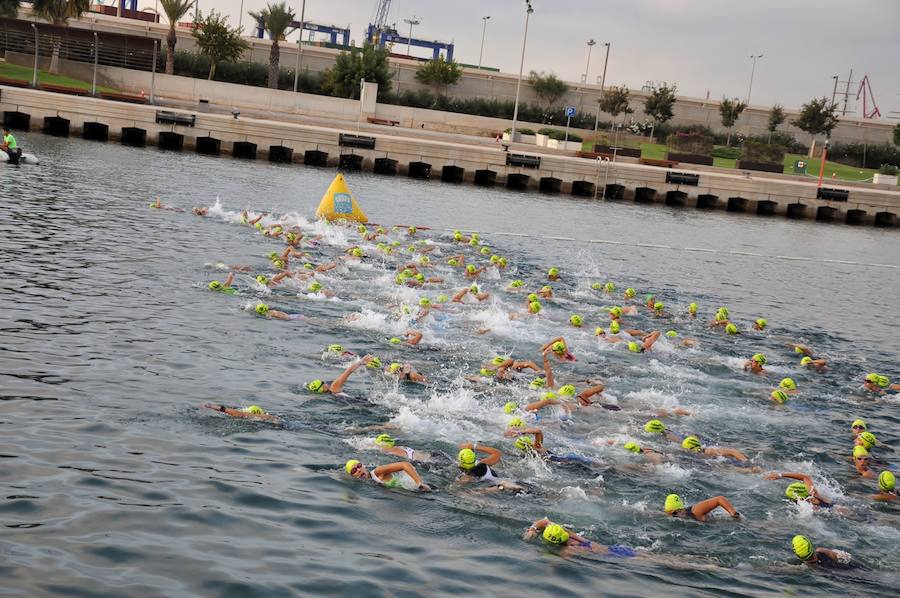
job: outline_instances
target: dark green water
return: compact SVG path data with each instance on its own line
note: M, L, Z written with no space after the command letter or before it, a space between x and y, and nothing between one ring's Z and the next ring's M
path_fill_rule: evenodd
M469 283L443 265L435 268L448 282L423 291L393 285L394 258L373 258L320 278L336 299L300 297L305 287L285 285L270 294L239 273L236 296L212 294L205 285L226 275L215 263L244 264L271 276L266 254L284 246L237 222L239 210L268 211L325 237L309 258L322 263L360 240L355 231L309 223L333 171L243 162L24 135L19 143L43 159L42 166L0 167L0 248L2 481L0 543L4 594L28 596L529 595L655 596L676 591L702 595L888 595L895 591L900 557L897 507L873 504L874 483L860 480L850 465L849 421L861 416L883 443L900 445L897 396L875 399L861 390L861 378L872 370L900 380L896 303L900 290L900 246L896 232L582 200L351 174L347 181L373 221L474 230L512 264L507 272L481 277L491 302L450 307L445 317L423 321L420 347L397 349L385 341L407 328L397 305L454 291ZM497 353L538 360L542 342L564 333L579 361L555 366L560 383L600 378L622 410L577 415L572 421L541 420L550 448L596 459L593 466L546 464L521 458L503 434L505 401L539 398L523 384L474 386L462 380ZM373 435L347 428L390 422L401 444L453 456L458 442L479 441L507 452L498 470L530 486L527 495L492 495L455 483L456 468L442 459L418 468L435 493L423 496L349 480L341 468L353 456L372 466L394 460L374 449ZM697 300L703 321L676 317L663 325L701 342L691 350L664 339L643 356L594 340L592 328L608 321L600 307L614 303L588 286L606 280L656 294L674 314ZM679 433L699 433L706 443L739 448L762 470L804 471L842 511L818 512L785 501L783 482L696 457L641 431L657 409L687 408L693 415L664 420ZM306 380L335 378L343 365L321 358L331 342L390 361L409 361L435 382L426 388L399 385L362 369L351 377L345 398L319 398L302 390ZM641 558L621 559L592 555L563 559L543 545L520 540L529 522L546 515L603 544L622 543L646 550ZM689 503L717 494L727 495L746 519L738 524L719 514L705 525L662 517L662 501L676 491ZM789 545L794 533L805 533L819 545L844 550L869 567L866 571L820 572L797 565ZM538 319L509 321L508 312L521 310L521 297L503 291L513 277L535 289L549 266L559 266L566 281ZM287 428L225 418L199 407L209 401L242 406L258 404L289 421ZM825 374L801 369L787 341L806 342L831 363ZM730 338L703 325L718 305L727 305L744 333ZM797 380L802 394L782 408L764 398L785 375ZM621 449L629 439L667 452L667 463L655 467ZM286 322L258 318L247 309L264 295L268 305L308 319ZM181 208L219 203L208 218L147 208L156 197ZM765 378L743 373L742 360L761 350L770 359ZM439 246L432 259L458 252L445 231L421 233ZM644 311L628 322L644 330L659 327ZM572 312L586 317L583 332L564 324ZM769 332L747 330L756 317L768 318ZM900 454L884 449L878 455L900 464Z

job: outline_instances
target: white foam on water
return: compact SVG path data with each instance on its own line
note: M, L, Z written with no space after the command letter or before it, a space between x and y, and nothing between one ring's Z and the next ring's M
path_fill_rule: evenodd
M652 465L655 472L659 477L665 481L672 482L677 482L685 480L693 475L693 470L685 468L673 463L663 463L656 465Z

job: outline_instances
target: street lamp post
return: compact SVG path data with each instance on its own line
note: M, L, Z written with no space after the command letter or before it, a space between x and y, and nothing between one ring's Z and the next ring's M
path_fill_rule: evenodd
M746 102L749 106L751 96L752 88L757 60L764 56L760 54L758 55L752 55L749 57L753 60L750 78L749 82L748 91Z
M483 50L484 46L487 22L491 17L490 15L482 17L483 23L483 30L480 49L479 55L478 68L480 69L482 65Z
M832 77L834 81L834 85L831 104L834 108L835 105L838 82L839 82L839 77L840 76L836 75Z
M605 80L607 71L608 61L610 49L610 42L605 42L606 50L603 71L601 78L601 98L603 92L605 88ZM599 111L600 113L599 104L595 116L595 123L594 132L595 137L598 129L599 117Z
M414 15L412 19L404 19L405 23L409 24L409 30L408 41L407 54L408 58L411 54L411 39L413 26L422 23Z
M514 112L510 137L513 142L516 138L516 132L521 83L523 70L529 20L530 16L534 11L531 5L530 0L526 0L526 13L525 24L519 74L518 76L516 90L514 106Z
M596 46L596 42L594 39L590 39L587 43L588 49L587 61L586 65L585 72L583 79L582 79L584 83L587 83L589 74L589 68L591 56L592 49L595 44Z
M306 0L302 0L301 8L300 27L300 32L298 40L298 49L295 68L295 73L293 91L296 93L298 89L299 72L302 58L302 39L305 15L305 6Z

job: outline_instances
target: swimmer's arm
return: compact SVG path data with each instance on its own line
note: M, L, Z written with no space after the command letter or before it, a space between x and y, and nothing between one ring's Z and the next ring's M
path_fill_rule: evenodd
M337 267L338 263L333 262L329 264L325 264L320 266L315 269L316 272L323 273L331 270Z
M405 335L407 339L407 344L412 346L416 346L421 341L423 337L423 332L411 329L406 331Z
M487 454L488 456L478 460L482 463L489 466L494 465L500 461L502 454L499 450L491 447L469 443L466 444L459 447L462 448L468 448L473 450L482 452Z
M598 394L603 392L605 388L603 385L598 385L587 388L577 395L579 399L583 404L588 405L593 403L590 398Z
M559 336L544 344L541 349L542 354L545 354L548 349L556 342L561 342L565 343L564 337Z
M513 369L519 370L530 369L536 372L540 372L541 368L537 366L536 362L530 361L517 361L512 364Z
M545 528L552 523L547 517L541 519L534 522L526 531L523 537L524 540L529 540L533 538L536 533L541 531Z
M774 472L765 476L768 479L782 479L786 478L801 481L805 484L808 490L813 489L813 481L807 474L788 472Z
M405 461L401 462L397 462L376 467L371 473L383 480L385 475L392 475L400 472L404 472L411 478L412 478L420 490L428 491L430 489L424 482L413 465L408 462Z
M641 338L645 337L648 333L644 331L637 329L626 329L625 332L634 337Z
M480 301L483 301L491 297L490 293L482 291L476 294L475 293L475 297Z
M465 258L464 254L460 254L448 257L446 261L454 260L458 260L458 265L462 266L465 262Z
M892 494L883 492L879 492L878 494L872 496L872 499L876 501L885 502L895 501L899 498L896 494Z
M542 399L542 400L528 404L524 408L525 411L537 411L549 405L555 405L559 403L555 400L551 399Z
M278 273L271 278L270 283L278 283L286 277L291 275L291 271L283 271Z
M548 388L553 389L556 387L551 366L546 351L543 356L543 361L545 376L545 383Z
M461 302L463 297L470 291L469 287L466 287L453 296L451 301L454 302Z
M223 288L227 288L230 287L234 280L234 273L230 271L222 285Z
M341 392L344 385L349 378L351 374L361 366L367 364L372 359L372 355L367 355L360 360L348 366L340 376L331 383L329 388L332 393L336 394Z
M720 507L727 511L734 519L740 516L728 499L723 496L717 496L697 503L693 506L692 511L693 515L702 521L707 514L718 507Z
M733 448L721 447L718 448L708 447L704 449L704 454L711 456L723 456L732 458L741 461L746 461L749 459L743 453Z
M264 214L265 213L261 214L255 218L248 221L249 225L254 225L262 219L264 215ZM246 215L246 210L245 213Z
M889 389L897 391L900 391L900 384L890 384L889 387Z

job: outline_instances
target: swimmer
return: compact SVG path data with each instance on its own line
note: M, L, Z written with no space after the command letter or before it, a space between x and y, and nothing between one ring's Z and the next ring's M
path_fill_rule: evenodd
M459 291L451 298L451 302L462 303L466 295L470 295L477 299L479 302L490 298L490 293L480 291L477 285L474 284L469 287L467 287Z
M805 474L788 472L772 472L763 476L766 480L789 479L799 480L799 482L789 484L785 491L785 495L791 500L795 502L806 502L810 504L815 508L830 508L834 505L822 497L817 491L811 478Z
M551 267L548 271L547 276L548 280L553 281L555 281L559 280L559 272L558 268L554 267Z
M231 286L234 280L234 273L230 271L224 282L220 282L217 280L212 281L207 285L210 290L219 292L230 295L234 295L238 292Z
M761 374L765 372L763 367L767 361L765 354L757 353L752 356L744 365L744 370L752 372L752 373Z
M665 310L665 305L661 302L655 302L653 306L653 316L656 318L670 318L671 314Z
M811 542L806 536L800 535L795 535L792 539L792 547L796 556L807 566L817 566L830 569L840 569L854 568L859 565L852 561L852 557L848 553L839 550L823 548L815 548Z
M477 279L486 269L485 265L479 268L472 264L468 264L465 268L465 274L467 278L472 279Z
M482 482L487 483L491 489L516 491L522 488L510 480L500 479L491 467L500 461L502 454L498 449L478 444L466 443L459 445L460 450L458 454L458 465L460 473L456 480L461 483ZM476 451L488 454L482 459L478 459Z
M343 387L353 372L363 365L368 365L374 358L370 355L366 355L348 366L334 381L327 382L320 379L312 380L305 385L306 389L314 393L322 394L326 393L335 395L341 393Z
M815 359L809 355L805 355L805 356L801 358L800 363L801 366L809 368L814 368L820 371L824 370L827 365L827 360L821 358Z
M161 199L157 197L156 201L149 204L150 208L170 211L177 212L182 212L185 210L173 206L161 203Z
M409 447L400 446L396 446L396 439L385 432L375 438L375 445L383 452L395 456L408 459L409 461L426 462L432 459L431 453L415 450Z
M503 434L506 436L516 436L515 447L527 454L532 454L537 456L546 461L556 463L579 463L593 465L600 464L596 460L584 457L575 453L560 454L556 454L550 451L543 446L543 431L539 428L513 428L508 430Z
M446 263L451 267L465 267L465 254L456 254L458 255L451 256L446 259Z
M642 455L654 464L661 464L665 459L664 453L648 447L643 447L632 441L624 444L623 448L629 452Z
M538 296L544 299L553 299L553 289L548 285L546 285L536 292Z
M682 438L669 430L667 428L659 419L652 419L644 424L644 431L653 434L664 434L664 437L669 441L681 444Z
M741 462L749 461L748 457L736 449L725 447L714 447L702 446L700 440L695 435L689 435L682 442L682 448L697 453L712 457L726 457L734 459Z
M416 489L421 492L430 492L432 488L425 484L415 468L410 463L405 461L388 464L375 467L371 472L367 471L364 465L359 460L351 459L345 465L345 471L355 479L370 479L382 486L392 489L404 487L399 474L404 473L416 483Z
M224 413L229 416L236 418L243 418L266 422L278 425L283 424L283 420L264 411L261 407L254 405L244 408L232 407L228 407L213 403L207 403L202 406L205 408Z
M537 533L542 532L542 538L549 544L562 547L560 554L564 556L568 556L577 551L584 551L620 557L634 557L639 555L633 548L622 545L615 545L605 546L588 540L570 529L554 523L546 517L535 522L528 528L523 536L524 540L528 541L534 538Z
M813 354L812 350L809 347L802 344L794 343L788 343L787 346L791 348L795 353L803 355L812 356Z
M758 318L753 324L753 329L757 331L764 331L767 326L767 320L763 318Z
M383 370L387 375L400 381L409 381L424 384L428 384L428 379L413 368L411 364L407 363L392 362L387 366L385 366Z
M191 211L192 213L193 214L199 216L204 217L208 215L209 209L208 207L193 207Z
M705 522L708 514L715 509L720 507L726 511L733 519L738 520L741 516L739 512L735 510L731 502L723 496L717 496L702 501L694 505L686 507L682 499L676 494L669 494L665 501L664 509L667 516L679 518L693 519L700 522Z
M867 427L866 422L860 419L857 419L852 422L851 427L851 432L854 438L864 431L867 431Z
M698 304L694 302L693 302L689 304L688 309L688 316L694 319L696 319L698 310Z
M863 431L854 438L854 446L861 446L871 453L873 448L877 446L883 446L878 441L875 435L867 431Z
M880 394L885 394L885 389L894 390L900 390L900 384L891 384L889 378L886 376L875 373L870 373L865 376L864 381L863 388L873 393Z
M265 318L284 320L294 320L299 319L300 314L291 314L278 310L274 310L264 303L257 303L253 310L259 315Z
M578 361L575 357L568 349L568 345L563 336L559 336L543 344L541 349L541 353L546 360L548 353L552 352L559 360L568 361Z
M643 353L650 350L655 342L661 337L661 331L654 331L642 337L641 338L641 342L632 341L628 342L628 351L635 353Z
M862 446L855 446L852 455L854 466L859 475L864 478L873 478L877 477L874 471L868 466L871 458L868 451Z
M881 472L878 478L879 493L872 497L875 501L890 502L900 500L896 488L896 482L895 475L890 471L886 470Z

